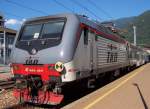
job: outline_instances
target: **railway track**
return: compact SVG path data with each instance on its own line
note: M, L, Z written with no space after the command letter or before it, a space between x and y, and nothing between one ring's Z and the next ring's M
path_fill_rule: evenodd
M14 105L10 107L6 107L5 109L34 109L34 107L26 104L18 104Z
M43 105L38 104L26 103L21 103L23 104L18 104L8 107L4 108L7 109L59 109L62 107L57 106Z
M13 88L15 85L15 81L11 80L7 80L3 81L0 81L0 93L1 93L5 90L9 90Z

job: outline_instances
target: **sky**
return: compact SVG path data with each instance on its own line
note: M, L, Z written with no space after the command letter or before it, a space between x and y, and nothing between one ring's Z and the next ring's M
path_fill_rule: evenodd
M18 30L23 22L29 18L35 18L33 17L43 16L52 15L60 13L77 13L83 15L83 14L87 16L91 19L95 20L104 21L126 17L135 16L139 15L145 11L148 10L150 10L150 1L148 0L0 0L0 14L1 12L4 16L6 21L5 23L6 27L7 27Z

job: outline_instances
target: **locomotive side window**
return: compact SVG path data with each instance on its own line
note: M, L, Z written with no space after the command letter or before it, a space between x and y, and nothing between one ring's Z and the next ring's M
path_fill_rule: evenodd
M88 29L84 28L84 44L87 45L88 45L88 31L89 33Z
M95 35L95 41L98 41L98 35Z

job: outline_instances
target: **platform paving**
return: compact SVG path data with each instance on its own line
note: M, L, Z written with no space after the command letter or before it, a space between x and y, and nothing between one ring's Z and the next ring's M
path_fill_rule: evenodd
M65 109L150 109L150 63L145 65L144 65L126 75L107 85L84 97L62 108Z

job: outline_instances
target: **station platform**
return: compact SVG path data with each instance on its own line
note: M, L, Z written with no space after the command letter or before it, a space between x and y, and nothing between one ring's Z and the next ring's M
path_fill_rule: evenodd
M62 108L65 109L149 109L150 107L150 63L147 64L142 66L133 71L109 84L82 98Z

